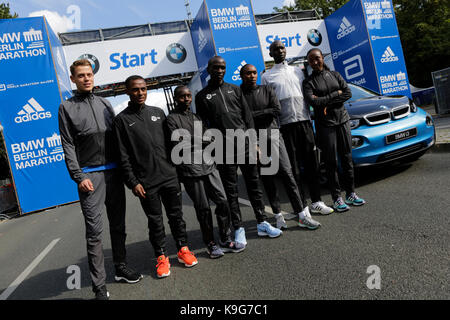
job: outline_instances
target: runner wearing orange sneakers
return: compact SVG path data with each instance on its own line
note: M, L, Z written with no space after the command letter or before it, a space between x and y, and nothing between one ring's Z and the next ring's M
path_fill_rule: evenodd
M139 76L131 76L125 81L126 91L130 98L128 107L115 118L113 124L115 136L119 147L120 157L120 162L123 172L125 184L132 190L134 195L138 197L148 220L149 238L157 258L157 278L170 276L170 264L166 249L165 233L163 221L162 204L164 205L170 228L178 250L178 261L188 267L193 267L199 262L187 246L186 224L183 218L181 191L175 167L171 164L169 156L169 138L165 123L166 119L165 114L160 108L146 105L147 91L145 80Z

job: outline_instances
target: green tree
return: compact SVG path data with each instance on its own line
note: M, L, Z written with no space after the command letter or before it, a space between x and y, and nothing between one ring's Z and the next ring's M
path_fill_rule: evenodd
M10 172L7 160L7 156L5 146L5 144L2 131L0 131L0 179L10 177ZM11 14L10 12L10 8L8 3L0 3L0 19L16 18L18 17L17 13Z
M431 72L449 67L450 55L450 0L393 0L394 8L410 82L417 87L428 87L433 85L432 81ZM296 0L295 6L278 8L275 6L274 11L279 12L287 10L291 11L296 10L302 10L315 9L324 19L349 1L347 0Z
M0 19L16 18L18 17L17 13L11 14L10 11L9 3L0 3Z

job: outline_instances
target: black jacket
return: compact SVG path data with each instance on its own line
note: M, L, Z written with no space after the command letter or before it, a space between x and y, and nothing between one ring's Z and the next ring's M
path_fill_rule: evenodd
M347 111L344 106L344 102L351 98L352 94L346 82L338 72L326 70L321 71L315 71L303 81L303 92L305 100L314 108L314 115L316 123L323 126L331 126L343 124L350 119ZM338 95L338 90L342 91L342 95ZM324 109L327 108L325 116ZM317 98L313 98L314 94Z
M147 190L157 187L167 182L171 182L178 179L175 168L171 163L169 159L169 137L166 124L165 125L166 117L164 113L160 108L151 106L143 105L143 107L129 103L129 106L114 119L113 126L114 132L119 145L120 155L120 162L124 175L125 184L131 189L140 183Z
M96 96L91 93L86 94L80 93L76 94L62 103L59 108L58 115L59 129L65 156L65 161L71 178L78 184L88 177L81 169L90 166L95 166L107 164L118 160L118 152L116 144L114 140L111 127L114 116L114 112L112 106L106 99Z
M278 100L274 91L271 87L263 85L263 86L258 85L253 88L246 88L242 85L240 86L249 107L252 113L253 118L256 129L279 129L278 121L278 117L281 111L281 106L279 100Z
M215 166L214 162L208 163L195 164L194 162L195 156L200 157L203 161L202 152L203 148L208 142L203 140L203 134L206 129L201 120L197 115L188 110L183 111L179 109L175 109L172 113L167 116L167 124L170 136L171 136L174 131L178 129L184 129L188 131L191 138L189 142L191 146L190 151L191 155L191 163L187 164L181 163L183 164L176 165L177 171L180 178L187 177L195 177L207 175L211 173L214 170ZM199 133L201 136L196 138L194 135L194 123L196 122L201 125L202 129ZM194 146L196 139L201 143L198 147ZM172 141L172 148L178 144L178 141Z
M198 92L195 98L196 112L207 124L209 128L216 128L225 134L225 129L241 129L245 131L250 128L254 128L254 124L252 116L241 90L238 86L224 82L219 86L213 86L210 82L205 88Z

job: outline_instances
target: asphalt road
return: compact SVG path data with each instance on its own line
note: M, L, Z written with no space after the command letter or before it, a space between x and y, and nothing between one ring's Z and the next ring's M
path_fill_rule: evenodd
M303 300L310 299L450 299L449 273L450 211L450 153L428 153L414 163L365 170L357 173L357 191L368 202L365 206L326 216L313 216L323 224L319 230L311 231L298 228L294 220L288 221L289 229L278 239L258 238L252 209L241 205L249 245L245 251L214 260L208 258L201 240L201 236L192 205L184 192L184 208L190 246L197 256L200 264L189 270L176 261L176 251L169 229L166 225L172 274L166 279L157 279L155 275L155 261L148 238L147 221L137 200L129 191L127 201L127 253L129 265L139 270L145 276L142 281L134 285L115 283L107 224L104 237L105 259L108 276L107 285L113 300L170 300L187 299L191 300L216 299L224 300L261 299ZM92 299L84 238L84 226L78 203L46 211L0 222L0 298L11 300L34 299ZM68 266L79 266L81 273L81 289L68 289L67 281L71 274L67 273ZM366 282L373 275L372 266L379 267L381 289L369 289ZM331 199L327 191L323 189L323 200L329 204ZM284 198L283 209L289 212L291 207ZM247 199L244 190L241 197Z

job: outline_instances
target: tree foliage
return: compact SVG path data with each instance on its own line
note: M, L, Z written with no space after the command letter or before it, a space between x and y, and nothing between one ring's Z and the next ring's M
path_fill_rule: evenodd
M11 14L10 11L9 3L0 3L0 19L18 18L16 17L18 17L17 13Z
M450 0L393 0L397 22L410 82L417 87L428 87L433 85L432 81L431 72L446 68L450 66ZM299 10L303 10L314 9L324 18L328 16L348 2L348 0L296 0L295 6L290 7L274 8L275 12Z

